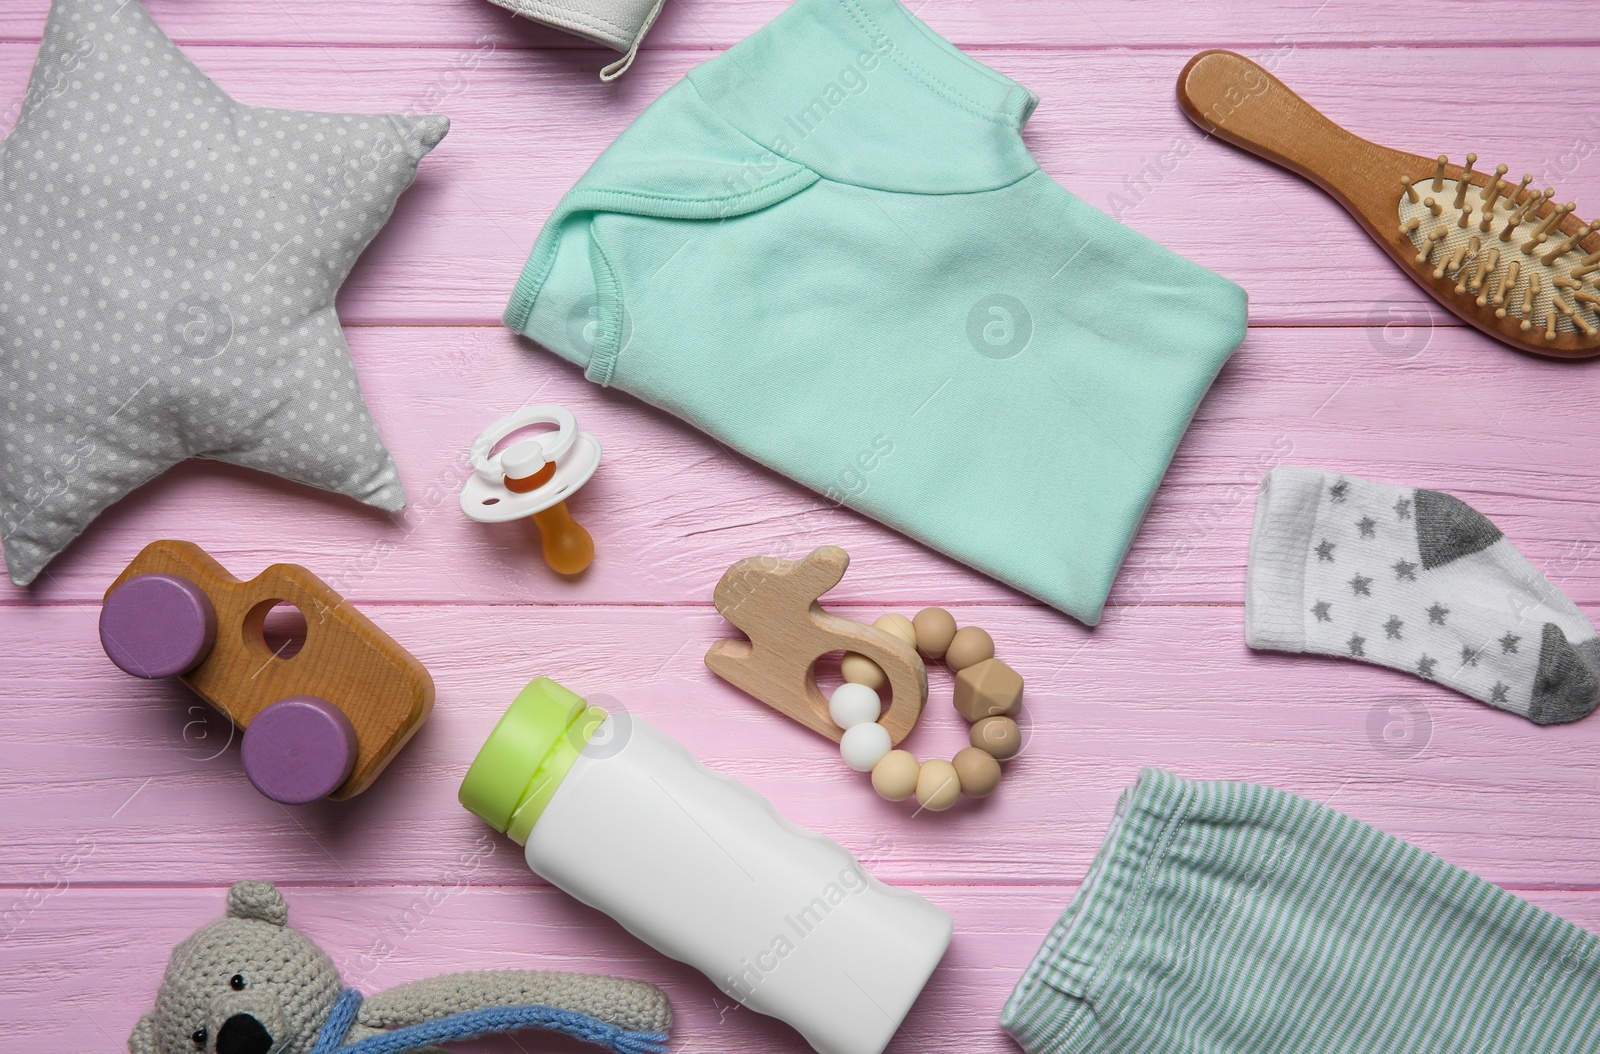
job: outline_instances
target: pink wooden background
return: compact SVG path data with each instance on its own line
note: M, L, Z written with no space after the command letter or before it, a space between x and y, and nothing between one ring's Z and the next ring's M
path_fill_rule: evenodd
M683 72L767 22L783 0L672 0L631 75L610 89L594 81L606 54L477 0L147 0L152 13L213 78L246 102L307 109L443 111L456 123L346 287L340 305L363 386L414 502L394 519L269 478L213 465L184 465L111 510L28 592L0 586L0 1015L9 1051L120 1050L176 939L219 914L225 886L246 876L286 886L294 922L311 932L367 991L441 971L511 966L609 971L663 983L678 1014L677 1051L803 1051L788 1028L732 1006L707 982L530 876L511 842L493 836L454 802L462 770L516 688L538 672L614 699L769 796L788 817L838 838L885 880L917 889L956 916L955 943L892 1050L976 1054L1014 1050L995 1023L1004 997L1088 866L1120 790L1147 764L1195 777L1257 780L1329 802L1582 924L1600 930L1600 719L1546 731L1405 675L1346 662L1250 653L1242 642L1241 584L1255 483L1275 463L1306 464L1451 490L1487 513L1592 616L1600 613L1600 433L1593 367L1531 360L1503 349L1433 310L1331 201L1299 180L1198 135L1173 102L1175 73L1195 50L1230 45L1257 58L1355 132L1422 153L1476 151L1600 210L1600 8L1586 0L1482 0L1427 21L1382 0L1251 0L1239 3L927 0L915 9L933 28L1043 97L1027 136L1047 172L1087 201L1247 288L1253 330L1198 414L1098 629L1093 632L751 465L668 418L591 384L498 325L499 312L542 220L602 148ZM304 563L344 592L430 666L439 688L435 717L370 794L349 803L283 809L245 783L227 725L178 685L136 683L109 666L94 637L98 596L141 545L160 536L194 539L244 577L281 558ZM938 817L888 805L842 767L830 746L709 677L700 656L724 628L708 601L719 572L746 554L799 555L824 542L844 545L855 562L834 604L865 619L936 603L989 628L1028 683L1029 742L997 798ZM470 524L455 508L465 446L480 427L534 393L570 406L606 444L607 464L573 507L594 532L600 559L579 584L556 581L517 530ZM33 59L48 0L0 4L0 128L10 127ZM937 705L909 744L925 757L951 753L965 726ZM526 1037L477 1050L583 1049Z

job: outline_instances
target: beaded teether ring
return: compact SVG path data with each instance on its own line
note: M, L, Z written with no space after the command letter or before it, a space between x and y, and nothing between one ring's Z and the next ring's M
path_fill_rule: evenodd
M995 791L1002 775L1000 763L1017 755L1021 745L1020 729L1014 718L1019 709L1024 680L995 655L991 636L979 627L958 628L954 617L942 608L926 608L911 619L899 614L886 614L873 625L916 647L927 659L943 659L955 676L953 706L971 725L970 746L958 752L951 762L937 759L922 763L908 751L893 748L888 732L878 721L882 707L878 691L888 682L883 670L866 656L848 652L840 664L845 683L835 690L829 701L829 716L844 732L839 744L842 758L857 772L871 772L874 789L885 799L899 802L915 796L920 806L934 812L953 807L961 794L980 799Z

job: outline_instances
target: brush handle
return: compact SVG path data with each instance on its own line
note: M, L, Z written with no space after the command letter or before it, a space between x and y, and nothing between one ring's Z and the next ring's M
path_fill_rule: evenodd
M1435 177L1482 188L1499 175L1467 171L1444 158L1430 159L1378 145L1350 133L1321 114L1261 66L1235 53L1213 49L1194 56L1180 73L1177 92L1184 114L1208 133L1307 178L1343 205L1398 267L1442 305L1469 324L1521 351L1557 358L1585 358L1600 355L1600 339L1571 329L1546 336L1542 327L1530 335L1519 315L1490 310L1487 304L1463 290L1467 264L1457 263L1457 275L1449 275L1443 259L1430 259L1432 240L1419 249L1408 228L1400 226L1403 185L1429 185ZM1573 214L1562 219L1550 236L1573 237L1583 223ZM1596 251L1600 236L1590 235L1589 242L1580 242L1584 253ZM1555 207L1544 202L1533 218L1548 217ZM1550 270L1537 259L1525 267ZM1543 319L1552 314L1547 291ZM1462 252L1478 252L1457 239ZM1450 232L1437 225L1430 235Z
M1374 144L1351 133L1328 119L1261 66L1231 51L1210 50L1195 56L1187 63L1178 80L1179 103L1193 122L1220 138L1297 173L1326 189L1366 222L1376 218L1368 215L1376 204L1384 211L1391 211L1400 195L1394 172L1432 172L1428 160Z

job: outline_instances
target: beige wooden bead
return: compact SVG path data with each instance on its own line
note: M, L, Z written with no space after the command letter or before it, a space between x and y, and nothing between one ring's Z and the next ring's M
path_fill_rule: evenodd
M999 762L987 752L979 748L970 746L958 752L953 759L952 765L958 776L962 792L971 798L982 798L993 792L1000 782L1002 772Z
M986 717L972 725L969 736L972 746L983 750L999 761L1009 760L1017 755L1021 748L1021 735L1018 723L1007 716Z
M880 692L888 683L887 676L880 666L869 658L858 653L848 652L842 658L840 668L843 679L847 682L864 685Z
M921 806L931 811L944 811L954 805L960 796L961 786L958 774L951 762L936 759L923 763L920 768L915 791L916 799Z
M979 627L967 626L957 631L944 654L945 663L955 673L981 662L994 657L994 642L988 633Z
M930 607L918 612L912 620L918 649L924 656L937 659L944 657L957 631L957 625L953 616L943 608Z
M915 629L911 620L905 616L897 613L887 613L874 622L874 627L887 632L913 647L917 646L917 641Z
M1000 659L989 658L960 670L954 679L953 706L969 724L990 716L1011 716L1019 707L1024 685L1021 676Z
M881 759L873 769L871 778L874 789L885 799L894 802L904 801L915 793L919 778L920 764L915 756L904 750L892 750Z

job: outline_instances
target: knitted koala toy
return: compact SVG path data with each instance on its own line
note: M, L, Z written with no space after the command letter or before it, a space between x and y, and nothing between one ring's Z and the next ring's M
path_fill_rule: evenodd
M271 883L239 882L230 889L225 917L200 929L173 950L153 1011L141 1016L128 1043L132 1054L394 1054L409 1050L444 1054L430 1045L530 1027L561 1032L622 1054L659 1054L666 1051L672 1011L663 992L647 983L591 975L507 970L446 975L402 985L365 999L356 990L344 988L333 960L306 936L287 926L287 904Z

